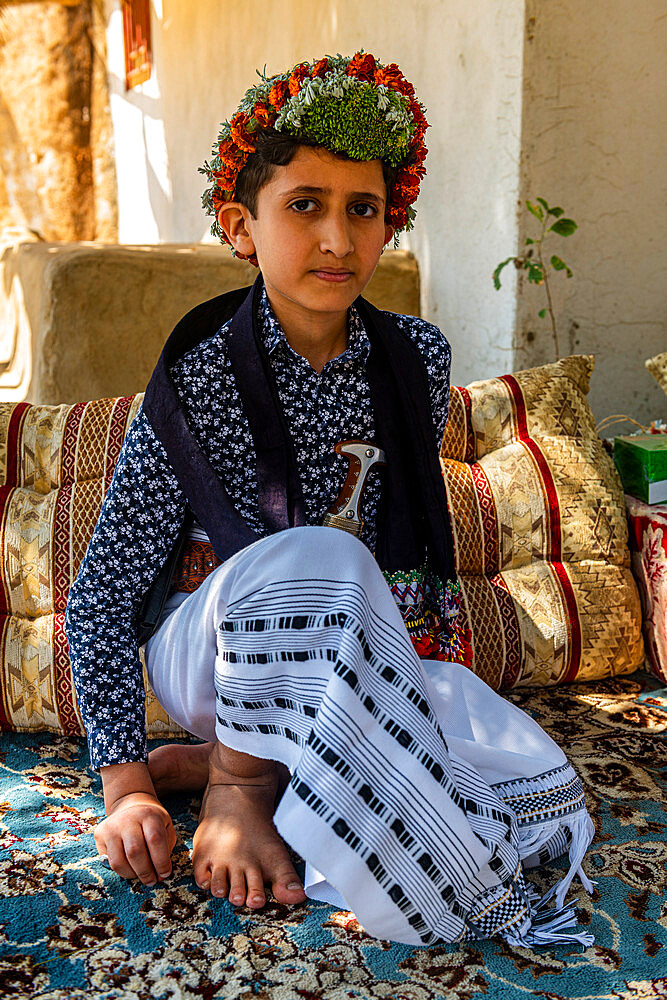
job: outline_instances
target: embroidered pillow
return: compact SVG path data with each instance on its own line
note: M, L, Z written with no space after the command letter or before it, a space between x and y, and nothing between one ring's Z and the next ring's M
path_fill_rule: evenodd
M532 370L452 390L450 417L441 450L452 516L466 620L471 629L475 669L493 688L545 684L631 672L643 661L638 593L630 573L623 496L616 471L598 439L585 396L593 360L577 357ZM84 732L73 689L63 623L67 594L85 552L125 434L142 400L138 396L59 406L0 403L0 545L2 552L0 612L0 724L6 730L48 730L75 735ZM146 716L149 736L180 733L147 687Z
M618 475L595 430L595 421L586 398L594 358L576 355L552 364L452 389L449 418L440 453L453 519L458 570L463 592L462 604L472 633L473 669L492 687L542 686L632 672L643 663L640 599L631 572L623 490Z

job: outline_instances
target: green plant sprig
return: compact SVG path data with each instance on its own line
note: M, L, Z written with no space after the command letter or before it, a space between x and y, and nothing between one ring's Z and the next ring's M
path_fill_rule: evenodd
M557 361L560 355L555 315L549 282L549 267L545 262L543 252L543 243L549 232L564 237L570 237L577 229L577 224L573 219L564 217L564 209L558 206L551 207L544 198L538 197L535 204L527 199L525 204L529 212L537 218L541 225L541 232L536 239L526 237L525 242L526 250L521 254L509 257L498 265L493 273L493 282L497 290L501 288L500 275L504 267L513 262L517 270L526 270L529 283L544 285L547 299L547 306L538 312L539 318L544 318L549 311L551 321L552 331ZM565 271L567 278L572 277L572 269L558 256L554 254L550 257L549 266L555 271Z

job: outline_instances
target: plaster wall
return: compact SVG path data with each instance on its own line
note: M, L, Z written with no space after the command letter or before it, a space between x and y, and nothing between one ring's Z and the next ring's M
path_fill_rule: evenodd
M596 363L589 399L598 419L612 413L625 413L646 424L655 417L667 418L667 403L663 392L644 367L644 360L667 348L667 167L667 79L664 69L664 54L667 49L667 13L663 0L645 0L640 4L591 0L584 5L578 0L528 0L523 81L522 198L545 197L550 204L559 205L578 222L578 231L567 239L555 238L552 252L562 255L575 274L568 281L561 272L553 279L561 352L595 353ZM520 286L516 362L522 367L554 359L548 319L540 320L536 313L544 305L543 290L524 283ZM535 220L526 214L520 237L535 236ZM632 428L619 424L608 433L628 433Z
M515 309L511 275L507 295L497 295L489 277L498 259L514 250L517 238L516 204L519 192L520 125L524 0L416 0L408 5L397 0L361 5L355 0L334 0L313 4L305 0L224 0L197 0L196 5L174 0L153 0L152 22L154 69L152 79L127 94L124 90L120 0L107 0L111 104L117 155L120 243L211 240L199 200L206 182L196 169L209 155L220 121L232 115L243 90L252 84L257 66L276 73L296 62L330 52L350 53L363 46L386 62L397 61L415 85L432 127L427 134L429 175L422 188L415 231L400 243L417 254L422 278L422 313L446 332L454 350L453 380L464 383L511 368Z

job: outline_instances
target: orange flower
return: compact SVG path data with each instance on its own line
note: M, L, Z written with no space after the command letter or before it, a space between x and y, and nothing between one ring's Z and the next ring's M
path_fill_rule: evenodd
M249 127L250 119L250 115L244 112L239 112L233 116L230 122L231 130L231 138L236 145L242 150L249 153L254 152L255 147Z
M310 76L310 71L309 64L304 62L297 65L292 72L289 79L289 89L290 95L295 96L298 94L302 82L305 78Z
M373 82L376 68L376 62L374 57L371 53L364 54L357 52L347 67L347 75L360 80Z
M253 111L253 115L260 127L264 128L272 124L276 117L276 113L274 107L266 107L266 105L262 103L255 104Z
M246 157L231 139L224 139L219 143L218 152L220 158L225 166L236 167L237 169L245 164Z
M268 98L269 102L276 110L280 110L286 102L289 92L289 87L287 81L283 80L277 80L272 86Z
M221 170L215 172L214 176L217 183L217 187L223 191L234 191L237 178L240 171L238 167L231 166L224 164Z
M324 57L314 64L312 72L312 78L319 77L323 78L328 70L328 59Z
M404 76L396 63L391 63L386 66L376 69L374 77L377 84L381 84L391 89L401 93L410 98L414 98L414 88Z

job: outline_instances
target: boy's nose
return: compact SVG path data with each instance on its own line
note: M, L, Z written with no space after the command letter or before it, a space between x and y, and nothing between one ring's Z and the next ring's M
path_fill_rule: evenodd
M342 217L332 214L322 220L322 228L320 234L320 249L323 253L330 252L339 257L343 257L354 251L354 246L347 217Z

